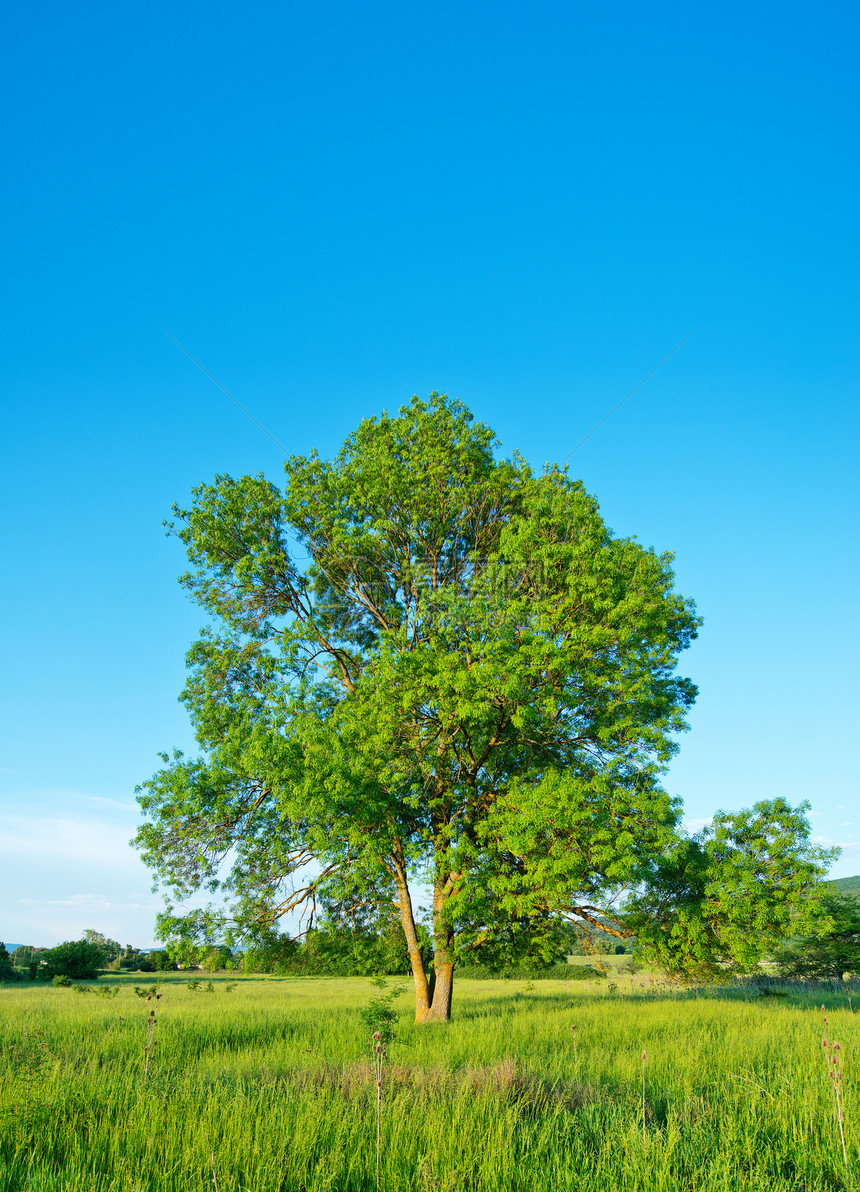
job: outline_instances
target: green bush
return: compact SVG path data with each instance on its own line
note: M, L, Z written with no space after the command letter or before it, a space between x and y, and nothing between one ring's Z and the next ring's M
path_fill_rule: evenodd
M154 967L154 971L176 971L177 967L176 963L165 950L152 950L147 957Z
M46 962L42 972L45 977L50 978L60 975L80 980L97 979L103 960L103 952L100 947L85 940L68 941L42 954L41 959Z
M379 995L373 998L358 1014L363 1027L370 1036L379 1035L379 1042L385 1045L389 1044L393 1039L398 1016L397 1012L394 1008L394 1002L404 990L404 985L390 989L387 982L382 978L376 978L373 983L380 991Z
M71 979L66 975L58 974L53 977L52 984L56 987L68 987L72 985Z

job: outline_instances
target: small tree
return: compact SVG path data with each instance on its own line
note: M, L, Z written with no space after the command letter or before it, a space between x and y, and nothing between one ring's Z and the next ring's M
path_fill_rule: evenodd
M782 975L790 978L839 979L846 973L860 974L860 902L853 897L831 889L823 898L819 934L811 934L794 939L776 953L774 958Z
M783 940L798 931L813 931L821 914L821 878L825 864L834 858L838 850L821 850L811 844L806 802L795 809L780 797L736 813L717 812L709 826L693 837L682 836L653 860L652 870L644 887L627 904L619 919L645 950L672 973L706 979L728 969L745 972Z

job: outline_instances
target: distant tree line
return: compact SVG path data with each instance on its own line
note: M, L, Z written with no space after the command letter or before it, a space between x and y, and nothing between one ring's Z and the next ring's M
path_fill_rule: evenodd
M394 914L342 904L327 905L316 927L297 940L273 931L260 935L237 948L214 938L202 945L193 941L186 920L160 916L159 929L166 941L163 949L144 950L121 944L89 929L81 940L65 942L51 949L20 945L10 954L0 942L0 983L19 980L50 980L60 975L76 980L95 980L103 971L153 972L197 968L210 972L223 971L304 976L350 976L407 975L411 968L404 937ZM839 979L846 973L860 973L860 900L855 893L833 884L824 897L818 933L787 940L771 959L779 975L791 979ZM517 937L515 928L495 939L491 947L475 950L473 969L500 975L549 972L569 955L592 955L596 958L613 953L637 953L636 940L621 942L597 924L587 930L558 920L542 927L532 946ZM418 931L428 966L433 961L430 933L423 925Z

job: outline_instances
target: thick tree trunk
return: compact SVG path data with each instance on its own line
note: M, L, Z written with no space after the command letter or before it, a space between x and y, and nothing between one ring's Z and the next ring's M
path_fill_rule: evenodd
M440 963L437 955L431 1002L424 1016L416 1021L431 1022L445 1022L450 1020L452 1003L454 963Z
M395 877L402 925L406 940L415 987L416 1003L416 1022L424 1022L431 1005L432 995L425 970L415 923L411 899L405 873L399 867Z
M425 969L416 928L410 895L405 875L402 871L396 874L396 880L401 920L407 944L415 986L416 1004L415 1023L444 1022L450 1020L453 988L453 940L448 933L437 934L434 941L434 969L429 980Z
M433 983L430 1002L425 1015L420 1021L433 1022L446 1022L450 1020L453 989L454 959L454 940L453 933L444 927L445 891L437 884L434 894L434 964Z

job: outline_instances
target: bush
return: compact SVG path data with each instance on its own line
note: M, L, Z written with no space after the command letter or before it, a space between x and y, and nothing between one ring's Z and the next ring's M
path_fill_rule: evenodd
M379 995L371 999L367 1006L363 1007L359 1013L360 1022L369 1035L379 1034L379 1042L385 1045L389 1044L393 1039L398 1017L397 1012L394 1008L394 1003L405 987L401 985L389 990L388 983L382 978L376 978L373 983L380 991Z
M56 987L68 987L72 985L71 979L66 975L58 974L53 977L52 984Z
M68 941L43 953L41 958L46 962L43 972L46 979L60 975L80 980L97 979L103 960L103 952L101 948L85 940Z
M154 967L154 971L176 971L177 967L175 962L165 950L152 950L149 954L148 959Z

